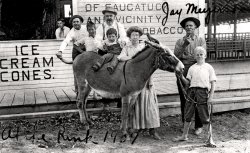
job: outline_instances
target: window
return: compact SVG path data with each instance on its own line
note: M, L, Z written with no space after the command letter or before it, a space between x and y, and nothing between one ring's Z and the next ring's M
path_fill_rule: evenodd
M69 4L64 4L64 18L70 18L72 16L71 5Z

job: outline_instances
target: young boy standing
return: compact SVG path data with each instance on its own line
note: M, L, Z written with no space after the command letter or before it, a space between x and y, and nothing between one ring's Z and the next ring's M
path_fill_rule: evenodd
M185 108L185 120L183 132L182 136L175 138L174 141L183 141L188 140L188 136L189 128L191 124L191 120L195 112L195 109L197 109L202 122L206 128L207 129L208 139L206 142L208 147L216 147L216 146L212 138L212 128L210 122L211 105L214 93L215 87L216 77L215 72L212 66L209 64L205 62L206 54L206 50L202 47L196 47L194 51L194 56L196 60L197 63L196 63L190 67L188 71L187 78L184 77L183 74L177 74L177 75L185 84L185 85L189 87L187 91L187 102Z

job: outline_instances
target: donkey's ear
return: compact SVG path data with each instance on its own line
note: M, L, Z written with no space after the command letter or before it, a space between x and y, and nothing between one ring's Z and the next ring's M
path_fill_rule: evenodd
M165 52L163 48L158 44L151 41L149 41L145 40L145 44L149 45L157 49L157 51L161 53L164 52Z
M158 40L152 37L151 37L149 33L146 33L148 40L158 44L160 43Z

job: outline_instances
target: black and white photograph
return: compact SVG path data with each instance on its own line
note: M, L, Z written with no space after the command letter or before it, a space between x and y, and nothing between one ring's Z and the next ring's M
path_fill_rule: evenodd
M250 153L250 0L118 0L0 0L0 153Z

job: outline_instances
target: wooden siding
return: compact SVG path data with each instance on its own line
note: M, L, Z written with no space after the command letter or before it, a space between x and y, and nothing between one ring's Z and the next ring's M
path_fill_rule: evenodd
M41 89L56 88L68 86L73 86L72 65L67 65L61 62L55 55L59 48L61 41L51 40L35 40L33 41L5 41L1 42L0 47L0 68L1 66L0 78L1 82L0 87L0 91L10 91L32 89ZM71 60L71 46L68 46L63 55L66 59ZM33 56L32 53L32 45L33 47ZM20 52L22 47L22 53Z
M149 33L159 40L164 44L168 46L172 49L174 49L175 42L185 34L184 30L181 27L178 22L178 14L174 15L169 14L171 10L178 11L182 10L179 21L187 17L191 16L199 18L201 21L201 26L198 32L203 38L205 30L204 21L204 14L197 14L189 12L187 13L188 8L187 3L194 4L199 7L204 8L205 6L205 0L191 0L187 2L180 0L170 0L166 1L162 0L156 0L152 1L146 0L130 0L126 1L122 0L111 0L107 1L101 0L97 0L93 1L89 0L73 0L73 7L75 9L73 13L81 15L84 19L84 25L90 19L95 22L97 26L103 23L103 16L102 12L105 8L105 6L109 6L113 7L117 10L118 14L116 20L124 24L125 28L129 28L131 26L137 26L141 27L144 31L144 33ZM161 21L167 16L162 9L163 2L168 3L169 7L168 19L165 25ZM144 35L142 38L143 39L147 38ZM165 12L168 11L164 8Z
M24 103L34 103L36 95L40 97L45 95L49 95L51 97L45 97L48 101L48 103L53 101L52 99L58 98L57 102L58 101L68 101L68 99L61 99L66 96L59 96L61 95L65 95L63 92L72 94L73 90L73 76L72 65L68 65L61 62L55 55L59 48L61 41L53 40L32 40L28 41L2 41L0 45L0 93L14 93L18 92L18 94L16 98L26 97L27 101L20 100ZM154 78L157 89L157 94L167 94L172 91L163 86L167 86L164 81L173 79L173 73L166 72L158 70L154 73ZM68 46L63 53L63 55L67 60L71 60L71 52L72 46ZM13 99L9 103L17 103ZM33 54L36 55L32 55L32 45L33 47ZM39 90L44 91L44 93L37 91ZM35 100L39 103L41 100ZM173 83L173 88L176 88L174 84ZM55 97L54 95L60 95Z

